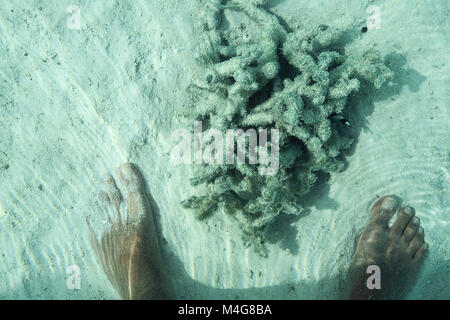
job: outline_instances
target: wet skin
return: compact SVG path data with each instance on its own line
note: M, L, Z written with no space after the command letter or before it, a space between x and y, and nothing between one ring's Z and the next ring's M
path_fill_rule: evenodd
M387 196L378 200L372 207L369 220L360 237L358 243L349 272L343 297L347 299L395 299L402 298L413 284L416 279L418 271L426 255L428 245L424 240L425 234L419 220L415 215L415 209L409 206L402 208L393 224L389 228L388 223L400 207L400 199L395 196ZM369 290L367 286L367 280L370 275L366 272L369 265L375 265L379 267L380 272L381 288Z
M99 192L99 200L110 223L110 228L98 240L88 220L93 247L108 278L122 299L167 299L173 296L161 255L152 212L145 189L145 182L134 164L126 163L119 167L121 181L126 190L126 202L111 175L105 178L106 192ZM396 196L387 196L378 200L372 207L369 220L360 236L343 292L343 299L389 299L402 297L414 282L429 246L424 242L424 232L413 208L408 206L401 209L393 225L389 228L388 223L399 209L400 201ZM367 278L371 275L366 272L370 265L378 265L380 272L381 288L369 290L367 286ZM119 217L121 208L126 210L125 221Z
M110 223L110 229L97 239L93 229L88 221L93 247L109 280L122 299L167 299L172 297L172 292L163 263L153 218L153 214L145 190L145 183L141 175L135 166L129 163L125 163L119 167L120 180L126 191L126 201L124 201L113 177L109 174L105 178L105 186L106 192L102 191L99 194L99 201ZM121 218L120 210L126 210L125 220Z

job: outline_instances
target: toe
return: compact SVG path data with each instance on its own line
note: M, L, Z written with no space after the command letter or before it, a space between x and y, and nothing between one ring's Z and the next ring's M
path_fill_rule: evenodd
M143 191L144 182L142 177L137 169L133 164L129 163L126 163L121 165L119 169L120 173L120 177L121 181L125 187L127 189L128 193L141 192Z
M382 225L387 228L389 221L396 212L400 204L400 199L393 195L383 197L376 202L373 206L371 212L371 219L370 223Z
M108 194L103 191L100 191L98 194L98 198L101 204L101 205L105 205L105 206L110 204L111 202L110 198L109 198Z
M122 196L117 186L113 177L109 174L105 176L104 180L109 198L111 202L114 206L117 211L118 212L119 212L120 204L122 200Z
M424 229L421 227L420 226L417 232L411 241L409 247L408 246L408 250L411 254L411 257L414 257L415 253L421 248L424 243Z
M415 217L411 218L401 237L404 241L409 243L414 237L416 234L418 230L420 225L420 221L418 217L414 216Z
M128 193L126 202L127 212L127 221L131 223L139 223L146 214L151 211L147 196L145 190L144 185L144 181L141 175L137 169L134 165L129 163L125 163L119 167L120 174L120 178Z
M414 215L415 211L412 207L407 206L401 210L400 211L396 220L392 226L391 229L391 234L395 235L399 237L402 235L410 220Z
M100 205L102 208L104 212L104 213L107 217L109 222L112 223L112 218L110 214L111 206L111 200L106 192L102 191L101 190L98 194L98 198Z
M413 258L414 261L417 262L421 262L424 258L425 257L429 247L427 243L425 242L424 242L421 247L417 250Z

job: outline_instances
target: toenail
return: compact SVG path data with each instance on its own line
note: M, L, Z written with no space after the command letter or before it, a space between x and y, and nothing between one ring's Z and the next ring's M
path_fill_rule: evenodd
M384 199L381 205L381 208L387 210L393 210L397 205L397 201L396 199L391 197L388 197Z
M406 207L404 210L404 213L408 215L409 216L411 216L413 214L414 210L410 207Z
M412 223L416 225L417 224L419 223L419 219L416 217L414 217Z
M419 234L423 234L424 230L421 226L418 231Z

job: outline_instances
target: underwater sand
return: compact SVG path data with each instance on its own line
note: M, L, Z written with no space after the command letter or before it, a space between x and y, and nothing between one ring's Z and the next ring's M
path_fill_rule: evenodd
M96 193L102 186L102 176L108 172L115 174L118 166L127 160L136 163L147 180L164 254L178 298L209 299L228 298L251 299L321 299L337 298L353 252L354 239L366 222L369 204L378 196L395 193L414 207L425 231L430 250L416 285L409 295L410 299L449 299L450 155L448 1L437 0L428 5L419 0L383 1L317 1L281 0L271 1L271 10L285 19L314 17L315 21L348 28L349 41L346 51L357 54L373 47L380 51L397 75L395 86L362 96L354 102L364 117L365 124L352 151L345 171L333 175L306 200L309 212L299 219L282 221L276 228L268 258L261 258L250 248L245 248L237 235L239 231L233 223L216 214L206 223L196 221L190 211L182 209L179 203L193 192L184 172L170 164L171 133L176 109L186 105L186 90L197 68L193 56L197 36L194 32L195 1L154 0L144 1L80 1L81 30L67 28L69 1L21 1L3 0L0 12L0 299L117 299L91 248L84 217L89 216L100 231L105 222L95 204ZM381 8L381 28L362 34L360 30L369 15L365 10L371 4ZM66 287L66 267L78 265L81 272L81 289L72 291Z

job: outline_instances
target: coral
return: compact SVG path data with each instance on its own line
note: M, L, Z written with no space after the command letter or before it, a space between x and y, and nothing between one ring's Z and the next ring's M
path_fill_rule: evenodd
M299 215L303 210L299 197L309 192L317 180L316 173L320 171L331 173L343 169L342 151L350 147L353 140L349 131L343 120L348 110L348 98L359 91L362 80L372 83L377 89L394 75L383 63L377 51L369 51L357 58L347 56L338 47L343 31L323 25L310 25L295 29L282 25L277 17L265 9L265 0L236 0L232 2L215 0L202 3L201 21L202 39L195 57L205 71L191 87L192 108L184 113L188 121L201 120L210 128L222 130L240 128L244 130L262 128L279 130L279 169L276 175L261 175L260 171L263 164L238 164L194 166L192 185L205 185L208 193L182 201L185 207L194 209L200 219L222 209L239 222L244 235L244 240L253 245L262 256L268 255L264 243L266 229L280 213Z

